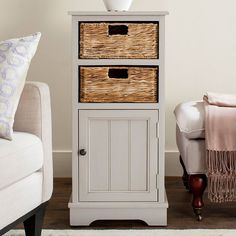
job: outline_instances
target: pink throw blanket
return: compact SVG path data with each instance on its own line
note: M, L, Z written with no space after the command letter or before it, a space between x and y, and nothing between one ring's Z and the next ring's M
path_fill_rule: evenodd
M205 128L206 148L206 152L208 172L208 196L211 201L216 202L221 202L236 201L236 95L231 95L212 93L208 93L204 96L205 112Z

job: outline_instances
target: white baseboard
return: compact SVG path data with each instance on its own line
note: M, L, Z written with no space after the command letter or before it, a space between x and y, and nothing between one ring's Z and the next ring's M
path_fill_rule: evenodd
M179 152L177 151L166 151L165 154L165 175L168 176L182 176L183 174L183 170L179 161Z
M53 151L53 159L54 177L71 177L72 175L72 152L70 151Z
M72 167L71 160L72 155L71 151L54 151L53 153L54 173L54 177L71 177L72 170L71 165ZM182 169L179 163L179 155L178 151L166 151L165 157L166 165L165 172L167 177L168 176L182 176Z

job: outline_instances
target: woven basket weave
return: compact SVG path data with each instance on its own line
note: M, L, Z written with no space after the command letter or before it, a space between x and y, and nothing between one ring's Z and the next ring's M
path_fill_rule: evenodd
M142 103L146 102L150 103L154 103L158 102L158 67L121 67L80 67L80 102L92 102L97 103L101 102L108 103L118 102L123 103ZM121 75L122 78L117 78Z
M159 41L159 27L158 23L107 23L80 23L80 58L89 59L106 59L116 58L143 59L147 58L152 59L159 59L159 47L158 49Z

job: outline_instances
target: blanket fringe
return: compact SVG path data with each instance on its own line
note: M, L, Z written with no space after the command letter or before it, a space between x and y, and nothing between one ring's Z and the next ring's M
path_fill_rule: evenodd
M219 203L222 202L229 202L236 201L236 151L221 151L207 150L206 153L207 158L208 176L208 197L210 201Z

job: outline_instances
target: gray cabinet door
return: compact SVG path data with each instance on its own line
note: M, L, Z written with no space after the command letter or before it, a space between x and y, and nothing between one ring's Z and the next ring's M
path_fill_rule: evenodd
M79 201L158 201L157 196L156 180L158 165L158 110L79 110Z

